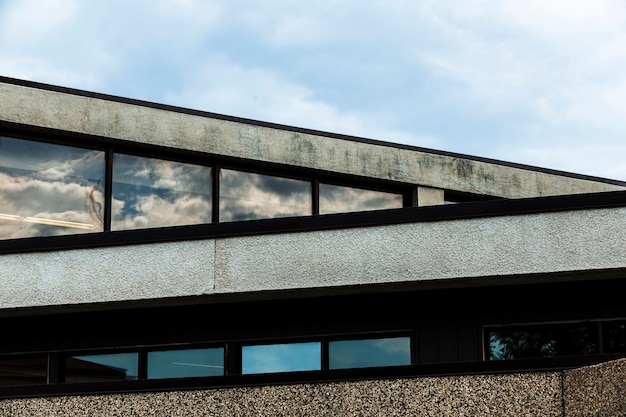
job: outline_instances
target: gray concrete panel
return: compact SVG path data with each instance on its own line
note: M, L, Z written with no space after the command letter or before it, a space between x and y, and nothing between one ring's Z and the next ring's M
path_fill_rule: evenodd
M214 240L205 241L182 242L49 252L16 254L0 256L0 310L21 307L32 307L73 305L131 300L143 300L204 294L214 291Z
M485 277L507 283L514 277L533 275L547 279L553 274L584 271L626 270L626 208L603 209L419 223L311 232L277 234L103 248L0 255L0 310L21 307L57 306L142 300L153 300L189 296L247 295L274 294L283 290L316 289L335 291L339 288L364 287L375 284L435 284L440 287L461 278L482 282Z
M402 182L469 193L514 198L617 190L626 188L618 185L518 168L459 157L339 139L325 136L301 133L281 129L178 112L4 83L0 83L0 120L16 123L167 147L314 169Z
M296 234L289 234L223 239L216 242L216 292L233 293L255 291L427 281L463 278L474 278L626 268L626 208L621 208L462 220L408 224Z

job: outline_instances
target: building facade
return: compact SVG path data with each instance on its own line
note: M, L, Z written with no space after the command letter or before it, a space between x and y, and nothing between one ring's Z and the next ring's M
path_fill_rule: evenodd
M255 415L485 415L600 416L625 414L623 361L626 356L626 310L621 295L626 276L626 186L624 182L367 139L284 126L15 79L0 77L0 318L5 334L0 345L0 415Z

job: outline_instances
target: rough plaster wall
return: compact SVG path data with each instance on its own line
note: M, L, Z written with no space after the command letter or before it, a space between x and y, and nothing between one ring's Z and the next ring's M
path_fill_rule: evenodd
M517 416L538 417L562 417L562 377L559 372L543 373L488 375L455 377L400 379L338 383L235 388L140 394L124 394L4 400L0 400L0 416L23 417L45 417L151 416L212 416L267 417L282 416L347 417L356 416L381 417L398 416L513 417Z
M337 139L319 135L301 133L239 122L223 120L74 95L0 83L0 120L99 136L222 155L369 177L373 177L457 191L513 198L617 190L626 187L514 168L464 158Z
M216 254L216 292L237 292L347 285L355 285L492 276L505 276L614 268L626 268L626 208L531 215L394 225L380 227L334 230L319 232L248 237L218 240Z
M188 241L0 256L0 310L9 308L166 298L171 297L219 294L237 294L277 290L428 281L462 278L479 278L489 276L513 277L518 275L601 270L626 268L626 208L605 209L393 225L387 226Z
M203 294L212 291L214 286L214 240L142 245L10 255L0 255L0 307L5 309L28 306L34 307L41 306L131 300L152 299Z

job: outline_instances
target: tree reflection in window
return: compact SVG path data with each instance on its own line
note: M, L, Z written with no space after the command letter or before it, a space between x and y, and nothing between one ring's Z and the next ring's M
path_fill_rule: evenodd
M113 161L112 216L111 230L121 230L211 223L212 192L211 171L210 167L178 162L120 154L115 154Z
M608 321L603 324L603 332L604 341L603 345L605 353L622 353L626 352L626 321L620 320Z
M312 185L310 181L301 180L227 169L220 169L220 212L219 216L221 222L312 215Z
M505 360L573 355L585 355L599 353L599 344L597 324L593 323L559 323L561 324L525 325L488 329L489 349L489 360Z
M320 214L325 214L364 211L395 208L399 208L403 207L403 196L399 194L358 188L345 186L334 185L321 183L319 186L319 208Z
M103 231L104 200L103 191L105 172L105 154L101 151L6 137L0 137L0 238L5 239L44 236L63 235Z

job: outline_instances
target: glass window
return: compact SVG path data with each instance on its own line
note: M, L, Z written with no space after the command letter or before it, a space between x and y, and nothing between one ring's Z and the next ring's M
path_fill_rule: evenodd
M113 160L112 213L112 230L122 230L210 223L212 216L212 196L211 167L121 154L115 154Z
M304 216L312 214L312 182L226 169L220 169L220 221L223 222L295 216Z
M201 349L187 349L177 350L155 351L148 352L148 379L190 377L219 376L224 375L224 348L203 348Z
M411 365L411 356L410 337L393 337L391 338L382 338L370 339L333 341L329 342L329 369L335 369L356 368L386 366Z
M523 325L488 329L487 334L489 345L489 360L507 360L527 358L548 357L571 355L583 355L599 353L598 323L561 323L559 324L531 325Z
M39 357L19 358L0 358L0 386L38 385L47 383L47 356L37 356Z
M242 374L248 374L286 372L316 370L321 370L321 342L306 342L304 343L296 343L242 346Z
M97 382L127 380L136 380L138 377L138 352L131 352L129 353L121 353L75 356L67 357L65 361L65 382L71 383L80 382Z
M28 237L62 235L103 231L105 158L104 152L54 144L4 137L0 137L0 239L7 239Z
M383 209L398 208L403 207L403 196L400 194L356 188L352 187L326 184L321 183L319 186L319 208L320 214L326 214L363 211Z
M626 352L626 321L620 321L608 321L603 323L603 332L602 332L604 339L604 353L622 353Z

